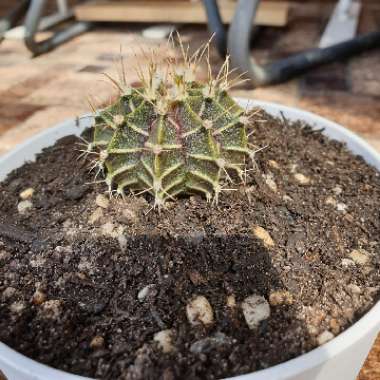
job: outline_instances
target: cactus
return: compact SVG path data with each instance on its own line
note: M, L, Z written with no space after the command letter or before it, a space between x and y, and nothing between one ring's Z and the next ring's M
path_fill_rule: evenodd
M93 140L88 149L99 153L95 165L104 172L106 184L120 195L128 190L134 193L148 192L154 196L154 207L161 207L168 199L172 199L179 194L199 193L204 195L208 201L217 201L225 183L235 178L244 181L247 158L253 157L254 151L249 148L247 133L250 116L226 93L232 84L228 77L230 73L228 59L224 63L217 76L213 79L208 59L209 76L205 84L194 80L196 69L208 46L201 48L191 58L181 43L183 57L182 64L170 59L165 72L160 71L156 63L150 62L147 76L140 69L139 74L142 84L140 88L129 88L124 80L118 82L110 78L120 91L120 96L115 103L96 113Z

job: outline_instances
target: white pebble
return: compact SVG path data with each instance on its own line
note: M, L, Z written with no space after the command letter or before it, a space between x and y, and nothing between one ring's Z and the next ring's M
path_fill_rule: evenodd
M92 224L93 224L99 221L103 216L103 209L99 207L90 215L89 219L89 223Z
M97 196L95 201L98 206L105 209L108 208L109 204L109 200L103 195L101 194L97 195Z
M146 286L139 291L137 296L138 300L142 302L143 301L147 298L151 298L155 296L157 293L156 285L154 284L150 284Z
M296 171L298 167L298 165L296 164L292 164L290 167L291 174L292 173L296 173Z
M192 325L197 325L201 323L205 325L211 325L214 321L214 315L212 307L206 297L202 296L196 296L187 304L186 308L186 312L188 320Z
M117 239L119 244L120 250L124 252L126 250L128 241L127 240L126 236L123 234L122 234L117 237Z
M269 233L262 227L257 225L253 227L253 232L255 236L263 242L265 246L270 247L274 246L274 242Z
M115 226L112 222L107 222L100 227L103 235L113 236L114 232Z
M273 175L269 173L270 174L263 174L263 177L267 186L274 192L277 192L278 190L277 186L273 178Z
M15 314L21 314L25 308L25 304L21 301L17 301L13 303L12 303L9 308L10 308L10 311Z
M301 173L296 173L295 172L294 177L299 184L303 185L307 185L311 182L310 178Z
M252 330L257 328L261 322L269 318L270 316L270 306L264 297L257 295L251 295L244 300L241 305L245 319L249 328Z
M346 204L342 203L337 203L337 205L336 206L338 211L343 212L346 210L348 206Z
M158 343L158 345L164 353L168 353L173 352L174 348L172 340L173 336L173 332L171 329L167 329L158 332L154 335L153 340Z
M336 186L331 190L335 193L333 194L339 195L341 194L343 190L342 189L341 187L337 185L338 186Z
M363 249L355 249L350 252L349 256L356 264L361 265L366 265L369 260L369 256L368 252Z
M341 261L342 266L345 267L354 266L355 264L355 262L353 260L345 258L344 257Z
M41 306L42 308L43 316L50 319L58 319L61 313L62 301L60 300L51 300L44 302Z
M317 338L318 345L322 345L326 343L334 338L334 334L327 330L326 330L320 334Z
M357 285L352 283L347 285L347 289L353 293L354 294L360 294L361 292L361 288Z
M26 200L32 197L34 193L34 189L32 188L28 188L24 190L19 194L19 195L22 200Z
M25 214L28 210L32 208L33 206L32 202L28 200L24 200L24 201L19 202L17 206L18 212L21 214Z

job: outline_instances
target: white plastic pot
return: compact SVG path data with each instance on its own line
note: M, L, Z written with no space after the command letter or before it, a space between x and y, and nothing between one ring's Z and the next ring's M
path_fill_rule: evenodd
M270 368L245 375L234 377L234 380L355 380L358 373L380 329L380 301L371 310L351 327L326 344L296 358ZM314 114L297 109L266 102L240 100L241 105L245 107L254 105L262 107L269 113L279 117L281 112L288 120L303 120L317 129L324 128L324 133L334 139L345 142L351 151L360 155L369 163L380 169L380 155L363 140L351 132L339 125ZM72 134L79 134L91 124L91 117L80 119L79 125L73 120L67 121L43 132L24 143L0 159L0 180L4 179L9 172L20 166L26 161L34 159L36 153L40 152L42 148L47 147L55 143L57 139ZM0 368L9 380L83 380L87 378L66 373L38 363L16 352L0 342Z

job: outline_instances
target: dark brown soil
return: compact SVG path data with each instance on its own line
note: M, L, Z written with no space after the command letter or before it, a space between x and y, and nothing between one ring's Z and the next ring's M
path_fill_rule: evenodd
M380 176L376 170L348 152L344 145L330 140L300 123L293 124L265 116L257 124L252 140L257 146L269 146L257 154L257 169L248 172L247 186L236 185L236 191L225 191L218 205L211 205L198 196L178 199L159 213L151 209L149 195L112 199L108 205L96 196L106 191L104 184L89 184L94 178L88 171L89 160L78 160L77 138L71 136L63 139L40 155L35 163L29 163L12 173L0 186L0 340L27 356L60 369L91 377L114 380L163 379L217 379L265 368L297 356L312 349L347 328L369 309L378 298L380 275ZM262 295L270 304L270 316L255 329L249 330L240 303L249 295ZM211 325L193 325L187 320L186 305L198 295L206 297L213 309L214 321ZM172 351L165 354L153 338L156 332L172 329ZM30 187L34 189L31 208L20 214L20 192ZM137 294L148 285L147 297L141 301Z

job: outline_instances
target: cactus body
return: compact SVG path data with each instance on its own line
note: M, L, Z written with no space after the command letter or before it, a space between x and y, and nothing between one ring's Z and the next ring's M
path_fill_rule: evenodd
M226 90L215 81L203 85L188 78L186 71L179 74L175 70L170 77L162 78L153 66L149 80L144 81L141 88L124 90L117 102L97 113L95 120L94 137L91 146L99 152L98 166L104 170L108 186L114 188L121 194L128 190L134 192L148 192L152 194L158 207L164 204L166 200L182 193L201 193L209 200L213 199L217 201L225 181L234 177L242 180L247 157L252 154L247 141L247 119L242 108L228 95Z

